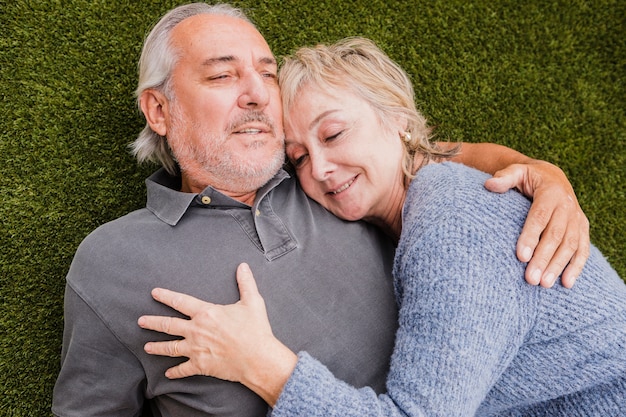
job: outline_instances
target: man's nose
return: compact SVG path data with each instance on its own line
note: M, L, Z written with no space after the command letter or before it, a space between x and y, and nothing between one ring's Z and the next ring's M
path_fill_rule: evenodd
M247 73L243 80L242 91L239 97L239 105L241 108L252 109L261 109L268 105L270 97L269 87L262 75L256 72Z

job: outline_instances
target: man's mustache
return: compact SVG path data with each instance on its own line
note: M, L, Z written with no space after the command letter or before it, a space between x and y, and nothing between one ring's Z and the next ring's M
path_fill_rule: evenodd
M227 128L227 132L234 132L240 130L242 126L253 122L257 122L265 125L272 134L276 136L276 130L275 125L272 119L264 113L260 111L250 111L238 117L230 123Z

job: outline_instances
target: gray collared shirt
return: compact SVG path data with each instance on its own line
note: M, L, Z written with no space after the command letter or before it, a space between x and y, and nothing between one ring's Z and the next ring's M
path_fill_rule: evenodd
M232 199L209 187L197 194L179 192L180 180L160 170L147 180L148 196L146 207L99 227L81 243L67 277L64 340L61 370L54 391L53 412L61 416L93 415L112 416L135 416L140 414L144 400L148 398L154 414L164 416L263 416L268 411L262 400L241 385L200 376L171 381L163 376L166 369L181 362L180 358L155 357L144 353L143 346L147 341L169 339L166 335L140 329L135 323L142 314L173 315L174 311L150 299L150 290L158 286L184 292L214 303L232 303L238 300L234 269L242 262L249 262L265 301L275 335L295 352L306 351L326 364L336 376L356 386L371 386L382 393L397 324L397 312L390 275L393 249L388 240L372 227L363 223L341 221L307 198L295 180L282 170L260 190L252 207Z

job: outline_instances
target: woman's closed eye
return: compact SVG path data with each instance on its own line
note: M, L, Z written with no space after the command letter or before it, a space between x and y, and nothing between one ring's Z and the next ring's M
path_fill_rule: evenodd
M292 158L292 162L293 166L297 168L302 166L306 160L306 159L308 155L306 154L304 154L298 157L293 159Z
M323 139L323 142L330 142L338 138L343 132L344 131L340 131L335 134L328 136Z

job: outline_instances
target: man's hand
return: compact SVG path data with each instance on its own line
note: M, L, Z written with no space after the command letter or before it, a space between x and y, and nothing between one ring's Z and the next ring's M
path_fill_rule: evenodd
M534 160L530 163L511 165L504 169L496 172L492 178L485 182L485 186L488 190L501 193L513 188L534 199L517 245L517 255L520 260L528 263L525 276L528 283L550 288L562 271L561 284L567 288L571 288L580 274L589 255L590 247L589 222L579 205L573 189L567 178L561 169L545 161Z

